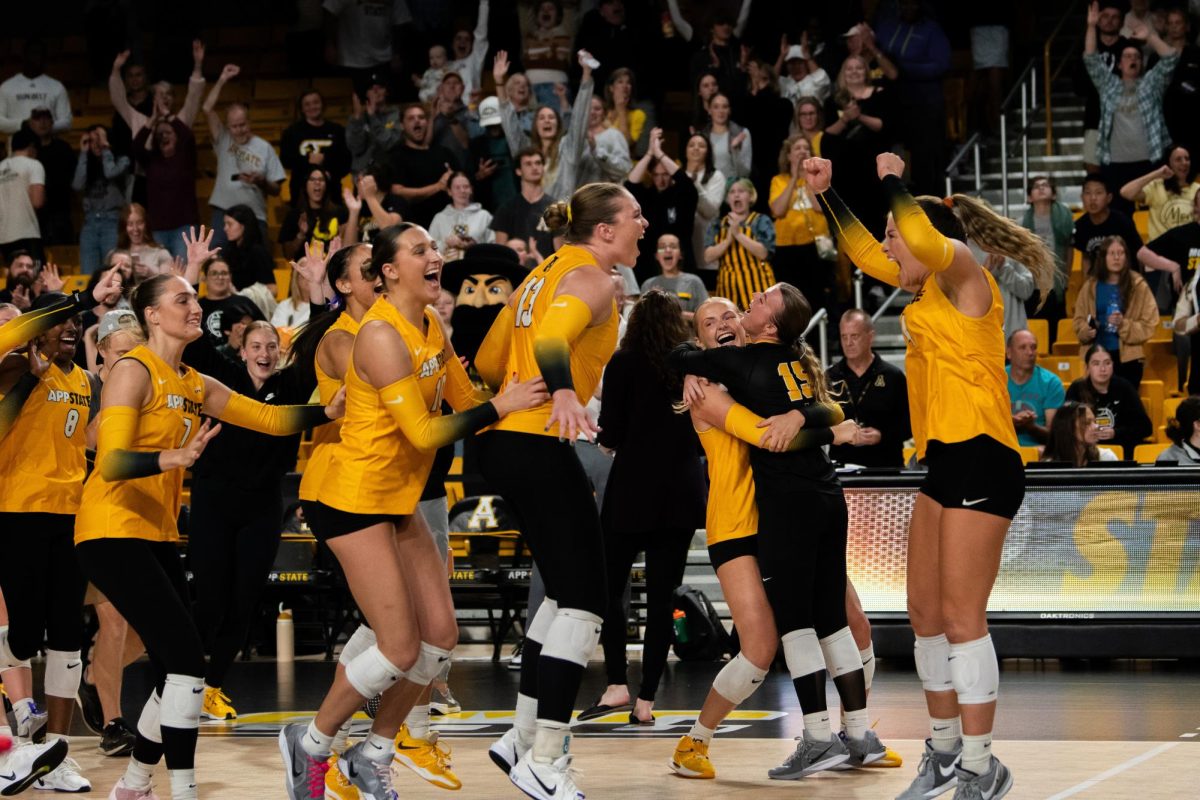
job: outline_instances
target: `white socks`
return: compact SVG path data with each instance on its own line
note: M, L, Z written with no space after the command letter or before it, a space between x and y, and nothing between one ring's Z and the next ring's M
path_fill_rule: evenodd
M532 752L534 760L545 763L551 763L570 751L571 733L569 724L546 720L538 720Z
M368 736L364 743L363 752L369 759L376 762L391 761L394 756L394 743L392 738L378 734L372 731Z
M197 800L197 787L194 768L189 770L168 770L172 800Z
M311 758L324 760L328 758L331 752L334 737L323 734L315 725L315 719L310 723L306 732L301 741L301 747Z
M331 751L339 754L345 752L352 723L352 718L345 721L333 738L331 745Z
M516 704L514 725L518 740L524 748L531 748L534 743L537 727L537 699L518 693Z
M829 741L832 737L832 733L829 714L827 710L803 715L804 727L805 732L809 734L810 738L822 741Z
M703 726L697 718L688 735L692 738L702 742L706 745L710 744L712 739L715 734L715 730Z
M858 740L863 738L868 729L868 713L865 708L857 711L845 711L843 715L845 732L847 737Z
M404 721L408 729L408 733L411 738L425 740L429 740L430 730L430 716L428 704L416 704L410 711Z
M956 717L947 719L930 718L931 743L934 750L943 753L953 752L958 749L959 740L962 736L961 717Z
M991 753L992 735L990 732L982 735L963 735L963 745L961 763L963 768L977 774L984 774L991 766Z
M144 764L131 757L127 766L123 779L126 787L139 791L146 791L150 789L153 765Z

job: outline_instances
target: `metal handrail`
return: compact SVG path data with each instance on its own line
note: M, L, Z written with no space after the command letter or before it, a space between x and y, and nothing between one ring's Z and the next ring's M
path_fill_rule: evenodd
M828 332L829 316L826 308L821 308L814 314L805 330L803 335L807 336L814 326L818 328L819 348L819 356L821 361L822 367L828 367L829 363L828 354Z
M864 309L863 300L863 292L862 290L865 276L861 270L856 270L853 277L854 288L855 308L862 310ZM872 322L877 321L882 315L897 299L903 291L901 288L897 287L884 301L876 311L871 316Z
M872 323L873 322L877 321L882 315L897 299L904 290L898 286L885 300L877 310L871 316Z
M1052 69L1052 45L1067 21L1074 13L1076 8L1081 0L1072 0L1057 24L1045 42L1043 48L1043 82L1045 117L1045 156L1053 156L1053 120L1052 97L1052 84L1058 73Z

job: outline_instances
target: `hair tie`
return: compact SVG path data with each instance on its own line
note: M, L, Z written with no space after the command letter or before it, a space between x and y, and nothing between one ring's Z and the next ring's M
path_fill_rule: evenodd
M807 348L807 343L804 335L800 334L797 338L797 343L800 349L803 350Z
M955 204L954 197L952 196L946 196L942 202L948 208L953 209Z
M566 217L568 225L572 224L572 218L571 203L569 200L566 205Z

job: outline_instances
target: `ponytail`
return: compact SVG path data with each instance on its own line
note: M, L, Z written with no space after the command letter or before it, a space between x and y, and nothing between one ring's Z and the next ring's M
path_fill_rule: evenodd
M783 303L783 311L774 320L780 341L792 348L807 374L815 399L818 403L830 403L832 398L824 371L819 359L805 339L804 332L812 320L813 314L810 303L800 290L788 283L778 283Z
M1007 257L1027 267L1034 277L1043 304L1054 288L1058 272L1053 253L1035 233L998 214L985 202L977 198L962 194L955 194L950 199L953 211L961 223L967 237L986 252Z

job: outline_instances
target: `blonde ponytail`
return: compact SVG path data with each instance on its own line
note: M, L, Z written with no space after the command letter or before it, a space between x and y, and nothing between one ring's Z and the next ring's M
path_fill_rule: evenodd
M956 194L951 197L953 211L960 221L968 238L986 252L1007 257L1027 267L1033 275L1040 294L1041 303L1045 303L1054 287L1058 270L1053 253L1035 233L998 214L984 201L967 195Z

